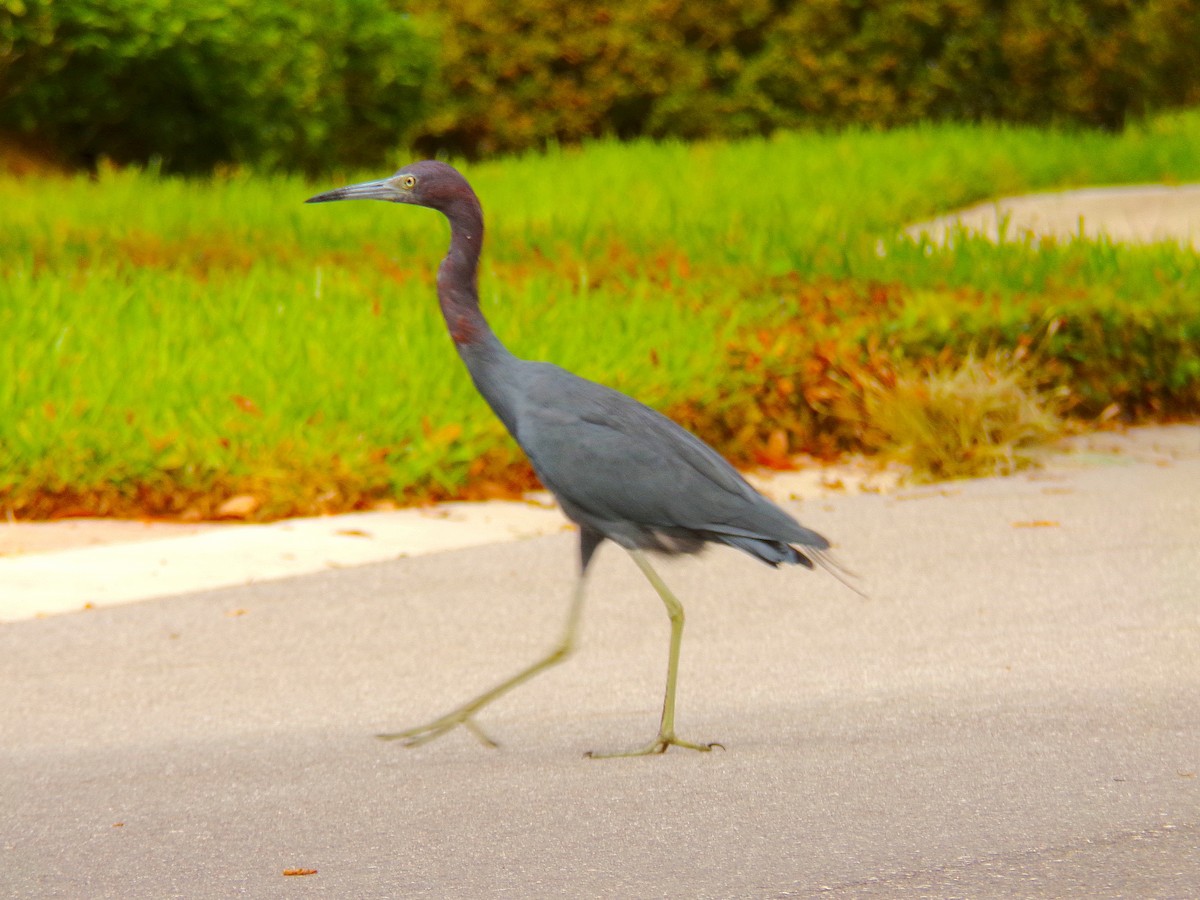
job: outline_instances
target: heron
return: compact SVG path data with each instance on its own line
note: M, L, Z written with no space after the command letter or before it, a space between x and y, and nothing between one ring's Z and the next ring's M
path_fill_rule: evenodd
M377 737L415 747L462 726L487 746L497 746L475 721L477 712L540 673L566 659L575 647L586 582L597 549L606 539L625 549L661 598L670 622L666 684L658 733L649 744L629 752L587 753L594 758L662 754L671 746L705 752L722 745L682 740L675 731L675 705L680 650L685 618L683 606L649 562L647 553L694 554L710 543L729 545L771 566L798 565L812 569L815 562L832 569L830 543L759 493L713 448L664 415L618 391L583 378L553 364L518 358L498 339L480 309L476 275L485 233L482 206L470 184L454 167L440 161L424 160L407 165L388 178L336 188L309 198L308 203L368 199L426 207L442 213L450 225L449 249L437 272L437 297L449 334L477 389L528 457L538 477L579 531L579 566L561 639L551 652L518 673L426 724Z

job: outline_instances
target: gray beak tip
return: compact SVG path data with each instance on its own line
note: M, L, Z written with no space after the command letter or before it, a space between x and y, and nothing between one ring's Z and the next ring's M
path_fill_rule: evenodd
M377 181L354 184L327 191L309 198L304 202L309 203L317 203L343 200L368 199L391 201L399 200L396 190L391 184L389 178Z

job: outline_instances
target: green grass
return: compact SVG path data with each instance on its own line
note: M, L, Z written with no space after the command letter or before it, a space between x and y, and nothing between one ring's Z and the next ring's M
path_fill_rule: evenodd
M385 497L444 495L510 480L516 452L473 389L444 332L433 296L433 275L448 233L437 213L367 203L309 207L301 200L329 183L243 175L189 182L132 171L103 171L99 178L0 179L0 391L0 505L23 517L75 511L207 515L234 492L260 497L259 517L361 506ZM548 359L678 413L737 458L754 458L739 444L750 432L715 426L704 411L755 402L753 376L739 361L748 336L795 326L797 286L818 286L829 296L868 296L876 284L899 285L900 303L870 328L918 346L920 335L953 331L965 307L987 303L1019 333L1030 297L1151 308L1166 302L1197 308L1198 256L1168 245L1127 249L1102 242L1034 248L967 241L948 253L900 237L902 225L985 197L1085 184L1200 180L1200 113L1162 118L1121 135L992 127L932 126L893 131L798 134L727 144L607 143L467 167L484 204L489 229L481 280L483 306L499 335L521 356Z

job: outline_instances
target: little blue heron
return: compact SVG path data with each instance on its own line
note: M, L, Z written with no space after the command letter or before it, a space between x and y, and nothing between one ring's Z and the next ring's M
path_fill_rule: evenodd
M663 753L671 745L705 752L719 745L684 741L676 735L674 719L677 672L684 617L682 606L649 563L645 553L694 554L710 541L730 545L768 564L829 565L827 539L801 525L751 487L715 450L669 419L625 395L547 363L518 359L499 341L480 311L476 271L484 234L483 212L476 195L461 173L440 161L420 161L406 166L389 178L340 188L309 198L308 203L356 199L371 199L424 206L441 212L450 222L450 247L437 272L437 294L449 333L475 385L527 455L539 477L580 531L580 566L561 642L550 654L509 679L427 724L378 737L412 746L431 740L461 725L487 745L495 746L473 719L480 709L569 655L574 646L587 573L597 548L606 538L626 549L660 596L671 621L666 687L658 736L645 747L616 757Z

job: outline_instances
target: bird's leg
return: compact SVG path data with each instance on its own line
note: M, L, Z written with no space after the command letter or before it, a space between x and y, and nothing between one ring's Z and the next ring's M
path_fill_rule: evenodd
M579 575L572 597L565 630L561 640L557 647L545 657L513 676L470 700L446 714L426 724L398 732L379 734L375 737L386 741L399 740L407 747L414 747L440 737L460 724L485 745L491 747L499 746L482 731L473 719L475 713L495 700L527 681L540 672L563 661L573 650L581 611L586 575L586 570Z
M629 550L631 556L651 583L665 604L671 625L667 678L660 729L656 739L645 747L634 751L598 754L590 752L586 755L592 758L611 758L637 756L664 753L670 745L705 752L723 746L715 743L701 744L681 740L676 736L674 728L675 700L679 657L684 621L684 613L682 605L651 566L643 553L636 550Z

